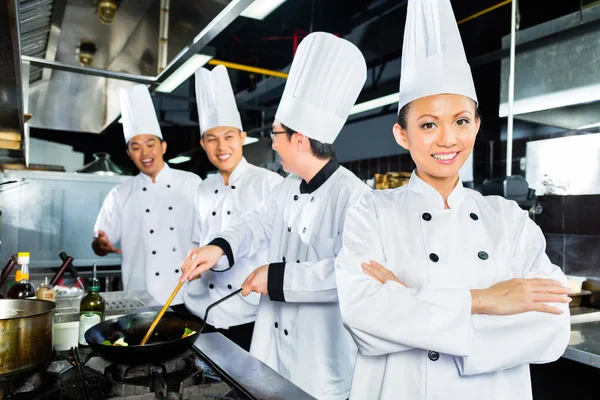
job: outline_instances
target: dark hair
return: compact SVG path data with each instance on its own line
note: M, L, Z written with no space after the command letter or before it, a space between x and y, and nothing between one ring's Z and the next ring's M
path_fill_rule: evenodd
M402 129L406 130L407 125L407 121L406 121L412 102L403 106L400 110L398 114L397 120L398 126L399 124ZM473 102L475 106L475 118L481 120L482 118L480 111L477 104L474 100Z
M308 137L311 148L312 155L318 159L325 160L332 159L336 157L336 150L334 144L327 144ZM293 130L282 124L282 126L285 130L288 141L290 141L293 135L298 132Z

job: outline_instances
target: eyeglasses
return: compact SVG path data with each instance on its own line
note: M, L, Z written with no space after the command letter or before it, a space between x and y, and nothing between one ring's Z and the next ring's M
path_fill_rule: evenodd
M271 130L270 132L269 130L269 133L272 140L276 135L281 134L285 134L289 132L285 131L275 131Z

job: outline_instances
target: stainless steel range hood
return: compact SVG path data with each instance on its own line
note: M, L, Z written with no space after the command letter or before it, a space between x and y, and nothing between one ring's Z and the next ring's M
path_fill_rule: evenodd
M17 161L22 162L25 157L23 153L24 131L22 82L20 58L18 12L15 0L5 0L0 8L0 72L0 118L0 131L3 135L2 139L8 136L13 139L9 147L7 143L0 147L0 163Z
M46 67L40 80L35 76L29 89L29 111L33 116L29 124L37 128L96 133L100 133L120 115L118 89L131 85L135 82L148 84L153 89L171 75L189 59L198 53L254 0L227 0L169 1L161 0L115 1L119 6L111 24L102 23L97 14L98 1L88 0L53 0L52 24L47 42L48 46L44 56L23 57L24 62L30 62L33 68ZM94 55L87 68L81 65L81 54L90 52ZM161 59L166 60L166 67L162 72L159 63ZM21 0L22 3L43 0ZM55 42L55 50L50 47Z
M527 121L573 130L583 130L600 126L600 6L597 5L569 15L518 32L515 65L515 85L514 118ZM502 62L501 97L499 116L504 117L508 116L508 83L509 61L506 57ZM503 39L503 48L509 48L510 37L506 35Z

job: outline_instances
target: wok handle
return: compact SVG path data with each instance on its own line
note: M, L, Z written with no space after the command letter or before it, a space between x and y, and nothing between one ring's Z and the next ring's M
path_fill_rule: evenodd
M207 318L210 310L214 307L231 298L242 292L242 288L241 288L237 290L224 297L209 305L206 310L203 321L204 322L198 334L201 334L207 322Z

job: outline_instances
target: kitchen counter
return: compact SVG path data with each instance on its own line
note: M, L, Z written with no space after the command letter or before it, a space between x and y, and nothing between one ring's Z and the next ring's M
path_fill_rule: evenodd
M600 368L600 319L594 317L600 314L600 310L596 310L586 309L582 307L578 307L571 311L573 316L578 316L574 321L586 321L586 318L578 318L584 315L593 317L588 318L586 322L572 322L571 329L571 337L570 342L563 355L564 358L588 365L596 368Z

